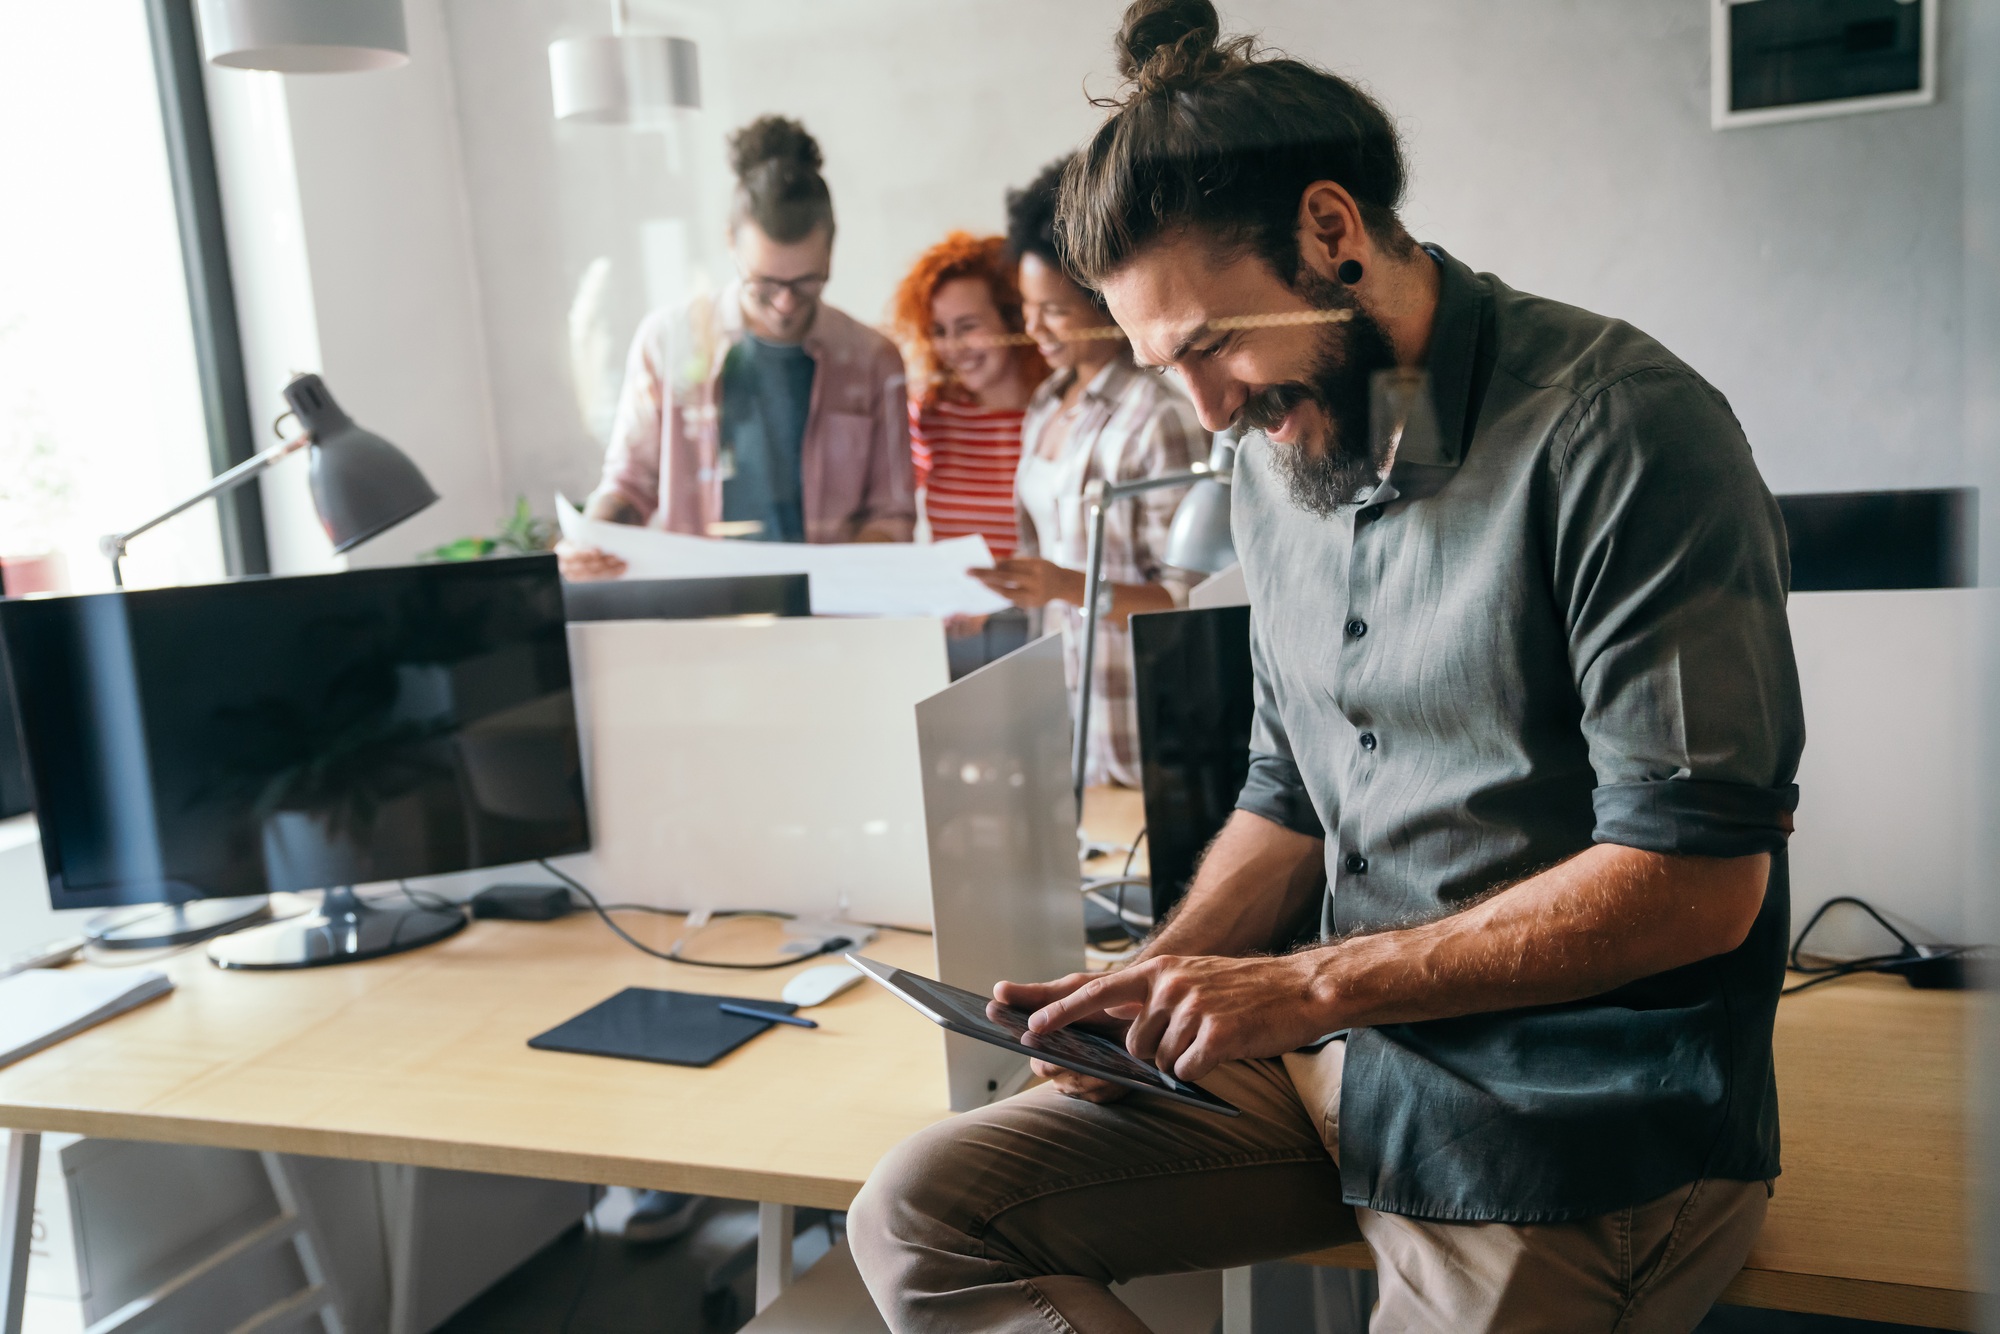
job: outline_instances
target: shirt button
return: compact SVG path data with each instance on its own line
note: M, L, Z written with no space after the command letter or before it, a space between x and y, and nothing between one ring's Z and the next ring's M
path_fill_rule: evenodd
M1358 853L1349 853L1345 859L1344 866L1348 873L1358 875L1366 873L1368 866L1367 858Z
M1377 737L1371 732L1362 732L1358 738L1360 746L1366 751L1374 751L1377 746Z
M1368 628L1366 622L1357 618L1347 622L1345 628L1347 634L1352 637L1359 638L1366 634Z

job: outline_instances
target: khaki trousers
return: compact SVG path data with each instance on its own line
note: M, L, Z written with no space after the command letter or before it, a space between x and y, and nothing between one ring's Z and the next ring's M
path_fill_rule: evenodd
M896 1334L978 1331L982 1334L1144 1334L1145 1329L1107 1286L1145 1275L1237 1267L1365 1238L1377 1258L1380 1298L1370 1328L1380 1334L1428 1331L1683 1333L1692 1329L1741 1266L1763 1223L1767 1183L1700 1180L1646 1204L1564 1224L1438 1223L1347 1207L1335 1161L1342 1043L1317 1053L1230 1064L1202 1082L1244 1111L1232 1119L1142 1095L1106 1107L1073 1100L1046 1086L936 1125L885 1157L851 1208L848 1223L853 1253L875 1302Z

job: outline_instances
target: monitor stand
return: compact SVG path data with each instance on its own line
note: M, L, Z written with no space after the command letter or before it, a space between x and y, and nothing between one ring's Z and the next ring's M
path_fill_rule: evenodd
M273 906L268 895L195 900L169 905L152 904L109 910L94 917L84 927L87 943L98 948L131 950L167 948L190 944L273 919Z
M408 951L440 941L462 929L468 920L463 909L439 910L410 906L388 906L364 901L348 886L326 890L316 911L214 940L207 950L212 963L227 969L262 970L295 969L358 961Z

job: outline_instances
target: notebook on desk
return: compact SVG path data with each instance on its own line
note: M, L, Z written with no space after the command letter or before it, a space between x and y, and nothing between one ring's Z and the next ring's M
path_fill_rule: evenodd
M172 990L174 982L157 970L111 972L31 969L0 980L0 1066L5 1066Z

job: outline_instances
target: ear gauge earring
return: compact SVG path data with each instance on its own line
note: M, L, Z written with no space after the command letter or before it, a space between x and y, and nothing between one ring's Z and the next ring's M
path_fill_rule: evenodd
M1352 286L1360 281L1364 271L1361 263L1352 259L1340 262L1336 271L1338 279L1345 285Z

